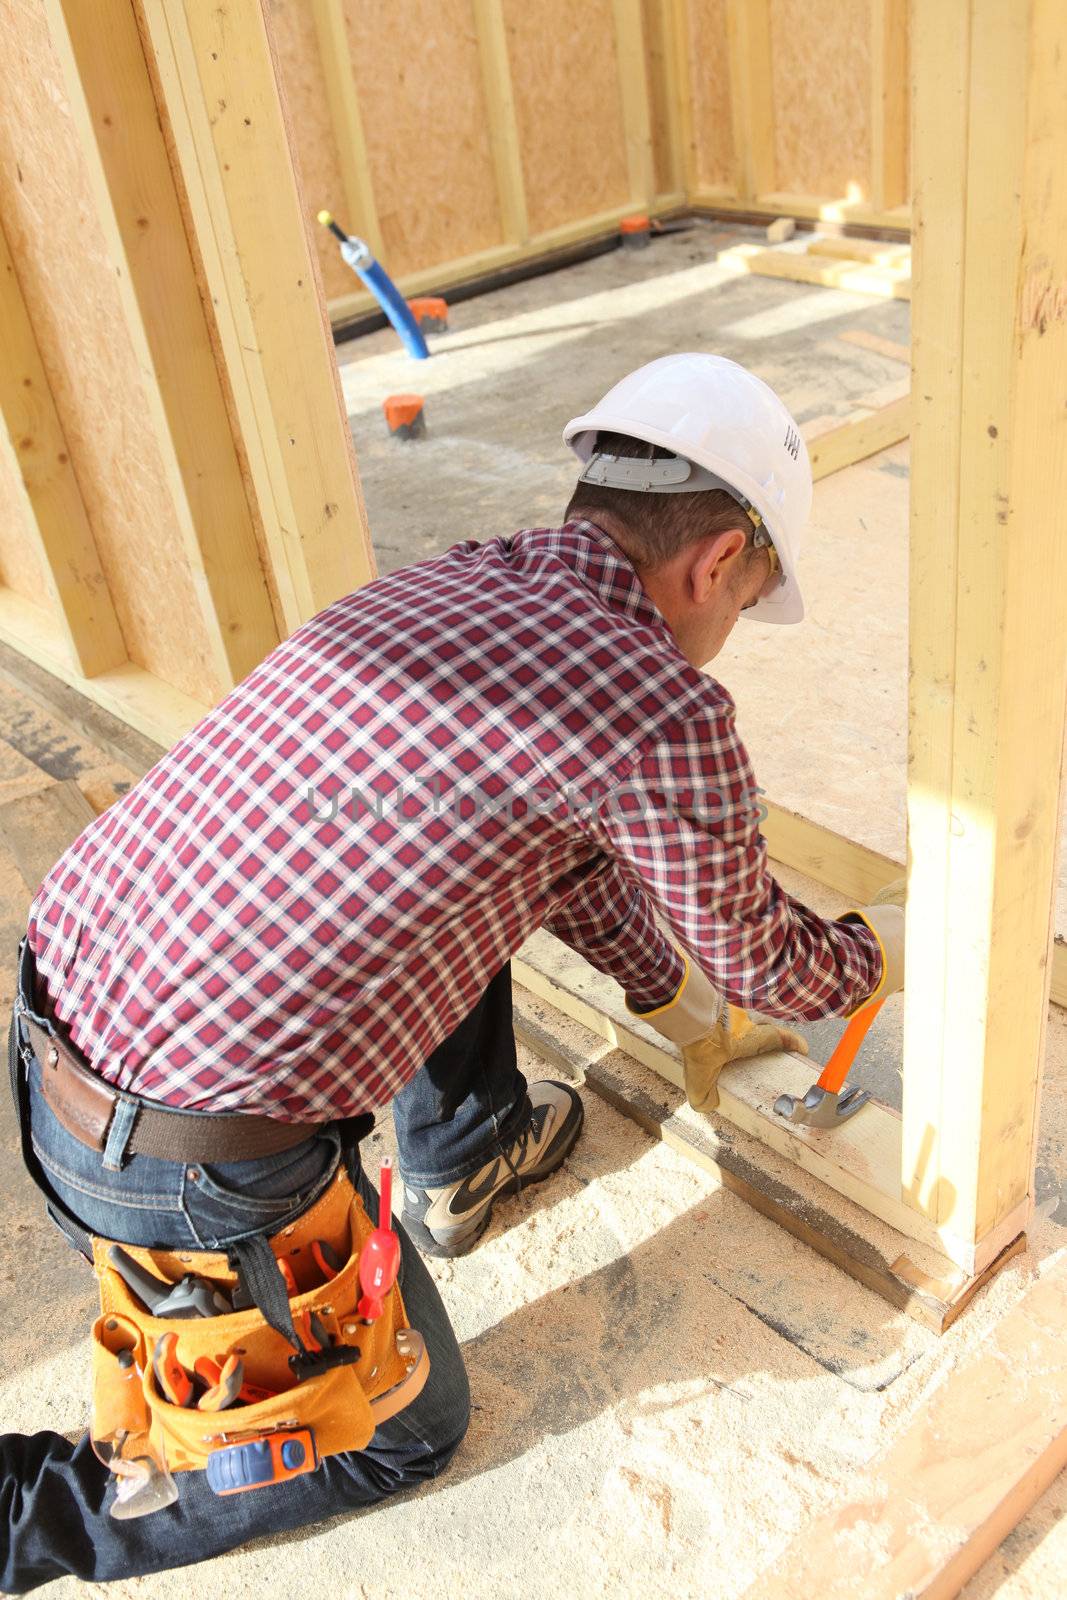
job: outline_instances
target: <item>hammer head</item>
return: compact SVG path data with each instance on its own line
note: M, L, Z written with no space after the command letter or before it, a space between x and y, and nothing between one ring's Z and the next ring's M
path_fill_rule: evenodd
M774 1105L774 1112L792 1121L819 1128L833 1128L860 1110L870 1100L870 1092L855 1087L838 1093L827 1092L814 1083L802 1099L786 1094L779 1096Z

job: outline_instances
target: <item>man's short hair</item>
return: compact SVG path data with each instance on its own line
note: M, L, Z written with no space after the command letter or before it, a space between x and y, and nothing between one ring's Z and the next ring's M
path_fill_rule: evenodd
M626 539L618 541L637 569L654 569L703 537L739 528L746 536L746 544L751 546L754 529L746 512L725 490L713 489L687 493L652 493L608 487L578 481L567 507L565 521L584 512L595 514L599 510L611 511L626 527ZM663 459L672 452L618 433L599 431L595 449L615 455L640 459Z

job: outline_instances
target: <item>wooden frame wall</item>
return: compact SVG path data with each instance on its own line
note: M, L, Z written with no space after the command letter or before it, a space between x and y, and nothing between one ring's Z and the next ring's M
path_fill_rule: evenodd
M104 0L91 9L72 0L12 0L13 17L0 42L0 79L9 112L0 122L0 183L6 233L0 253L0 322L5 354L0 385L0 486L7 506L0 548L0 637L152 738L168 746L313 611L374 574L370 543L305 214L297 184L267 26L258 0L232 0L222 30L213 9L174 0Z
M385 11L368 0L312 0L313 29L295 0L270 0L284 87L292 105L296 152L312 211L326 206L368 241L408 295L453 284L609 232L627 212L663 213L680 207L834 220L906 229L908 0L593 0L579 12L561 0L452 0L439 20L424 14L421 0ZM450 49L451 99L469 113L461 129L443 114L429 130L422 102L441 65L433 52L408 59L402 43L429 30L438 50ZM333 240L323 234L317 244L333 319L342 321L375 305L339 261ZM429 188L421 171L422 144L405 130L418 117L420 138L443 150L440 187ZM392 112L405 160L390 159L389 138L366 108L368 99ZM793 117L775 107L795 100L798 81L810 95ZM457 54L455 35L472 36L477 53ZM469 219L456 254L457 213Z

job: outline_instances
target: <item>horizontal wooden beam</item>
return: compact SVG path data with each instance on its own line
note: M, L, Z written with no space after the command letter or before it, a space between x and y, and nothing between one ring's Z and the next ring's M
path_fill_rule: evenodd
M862 1551L863 1600L953 1600L1067 1464L1067 1264L1061 1258L1046 1271L923 1403L905 1432L863 1470L845 1497L835 1496L831 1509L804 1525L772 1568L760 1574L744 1600L850 1600L856 1592L857 1552Z
M790 1122L773 1112L774 1100L784 1092L802 1098L819 1071L803 1056L783 1053L763 1056L726 1068L719 1080L719 1114L892 1227L954 1263L969 1276L979 1275L1023 1229L971 1248L907 1203L901 1189L901 1120L898 1113L874 1099L860 1113L829 1133ZM557 940L543 931L535 933L512 963L515 980L679 1087L684 1083L680 1050L626 1011L622 991Z
M592 241L615 232L621 219L633 211L632 203L628 203L594 215L571 222L533 236L523 244L503 244L402 276L397 281L401 292L410 297L434 288L447 292L450 287L491 272L549 255L553 252L587 240ZM331 320L339 322L379 307L377 302L366 290L330 299L328 307ZM653 216L675 211L684 204L684 195L680 192L659 197L654 205L645 209Z
M911 272L911 247L905 242L887 241L858 237L817 235L806 244L807 255L850 260L885 266L894 270Z
M854 261L812 257L801 251L769 249L749 244L739 244L720 251L717 260L721 263L733 263L741 270L758 275L806 284L850 290L860 294L883 298L911 299L911 278L906 271Z
M736 1127L723 1137L709 1119L688 1106L683 1095L663 1078L518 984L515 990L515 1036L545 1062L581 1082L621 1114L701 1168L723 1186L873 1292L936 1333L944 1333L990 1276L1005 1263L998 1260L976 1279L908 1237L873 1220L799 1173L793 1181L783 1179L781 1164L774 1153ZM1025 1246L1021 1238L1010 1248L1013 1255Z
M0 586L0 639L162 747L169 748L211 709L129 662L87 678L78 672L65 648L65 635L59 622L41 607Z
M888 339L862 328L842 330L838 337L846 342L910 366L911 356L910 346Z
M732 189L711 185L700 185L691 189L686 198L695 211L705 210L721 214L746 213L773 218L786 215L805 221L839 222L895 231L905 237L910 230L910 212L907 207L877 209L864 202L855 202L807 194L784 192L764 193L752 199L743 199Z
M906 396L863 417L848 421L806 440L813 476L816 481L843 469L907 438L910 430L912 409L910 396Z

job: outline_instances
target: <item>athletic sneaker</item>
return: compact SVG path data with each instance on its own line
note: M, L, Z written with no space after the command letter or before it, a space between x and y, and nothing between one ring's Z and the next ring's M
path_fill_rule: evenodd
M403 1224L421 1253L437 1257L456 1257L467 1253L487 1229L495 1199L543 1180L559 1166L575 1144L585 1116L582 1101L572 1088L548 1079L531 1084L528 1089L533 1114L503 1157L493 1157L474 1174L446 1186L418 1189L404 1182Z

